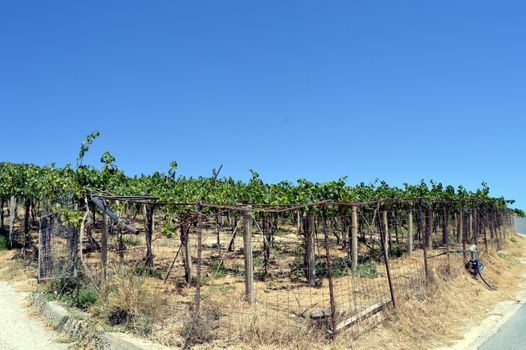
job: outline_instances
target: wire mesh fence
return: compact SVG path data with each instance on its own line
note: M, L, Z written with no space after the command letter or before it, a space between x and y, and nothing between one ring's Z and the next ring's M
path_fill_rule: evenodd
M54 214L50 214L40 218L39 233L38 266L38 279L41 280L68 278L77 278L77 269L78 235L76 230L60 220L60 215Z
M116 280L139 276L148 280L148 287L161 292L169 305L156 325L157 332L175 324L184 338L191 338L201 319L221 339L238 339L270 323L296 334L318 334L331 337L342 331L356 336L377 325L400 302L421 295L435 274L452 277L461 273L467 260L467 245L480 244L487 250L489 246L499 244L511 230L510 212L483 207L478 203L411 201L383 201L367 203L322 203L299 206L228 206L197 203L193 206L175 207L142 199L104 198L106 204L120 220L111 222L107 216L92 208L82 225L84 233L66 229L51 216L41 219L40 243L42 260L39 272L40 278L56 278L66 271L73 271L78 261L82 263L82 277L87 279L103 294L111 293L111 284ZM136 234L124 229L123 222L139 230ZM83 238L77 250L71 237Z

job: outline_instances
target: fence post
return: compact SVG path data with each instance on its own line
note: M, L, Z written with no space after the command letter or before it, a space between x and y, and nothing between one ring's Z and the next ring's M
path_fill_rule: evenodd
M443 243L445 244L446 248L446 254L447 258L448 270L449 272L450 266L450 261L449 240L449 212L448 203L444 203L443 208Z
M101 276L101 283L100 288L101 292L105 297L106 291L107 268L108 248L108 221L107 216L103 213L102 217L103 223L102 231L101 236L101 263L102 267Z
M15 196L11 196L9 204L9 226L10 224L9 233L9 243L11 248L13 247L14 243L14 224L16 216L17 205Z
M478 246L479 230L479 212L477 208L473 208L473 230L472 228L473 236L473 243Z
M408 218L408 253L411 254L413 250L413 213L412 206L409 207Z
M484 249L487 255L488 251L488 216L487 211L481 209L480 214L480 229L481 229L484 241Z
M153 268L153 261L154 257L152 249L152 239L154 228L154 207L151 205L145 205L144 208L145 217L146 233L145 231L146 237L146 249L145 266L150 269Z
M459 230L460 230L459 234L461 238L462 242L463 258L463 262L466 263L467 259L466 244L467 238L467 234L464 226L464 203L462 200L459 215Z
M354 204L352 207L351 224L352 228L351 229L351 263L352 271L355 272L357 271L358 263L358 224L357 208Z
M329 285L330 309L331 309L331 325L332 337L335 337L337 332L336 327L336 308L334 292L334 287L333 274L332 267L333 269L332 262L328 241L327 216L326 209L327 208L323 207L323 220L324 242L325 250L326 254L327 266Z
M39 230L38 253L38 281L40 282L45 277L45 266L43 266L43 262L45 258L48 251L48 244L49 238L48 240L49 230L49 217L46 215L42 215L39 219Z
M473 208L471 208L471 210L469 213L468 231L468 241L469 243L473 243Z
M180 239L182 247L183 257L183 262L185 273L185 278L186 282L190 284L192 281L192 260L190 247L189 240L189 234L190 226L186 221L181 224L181 230Z
M426 218L427 232L427 250L431 250L433 246L433 238L434 218L434 213L433 209L432 204L429 204L428 206Z
M195 307L196 317L198 317L200 312L201 288L201 278L202 256L202 225L203 221L202 206L203 205L199 204L198 209L196 232L197 236L197 258L196 281L196 288L195 303Z
M22 254L25 256L29 247L32 246L32 240L30 232L30 214L31 200L27 198L24 201L24 236L23 241Z
M253 262L252 241L251 228L252 216L251 211L249 206L247 209L243 211L244 237L243 236L244 252L244 258L245 280L245 291L247 302L252 305L254 301L253 288Z
M389 243L387 239L388 235L389 235L388 230L389 232L388 228L387 211L383 211L382 213L383 231L385 233L386 239L383 240L382 245L384 251L388 254L389 250Z
M394 291L391 277L389 264L388 251L384 249L383 250L383 255L386 271L388 283L391 299L393 307L396 308L396 304ZM386 220L385 222L386 215L384 215L382 220L383 222L379 225L380 227L380 236L381 244L384 245L388 238L386 228ZM387 213L385 210L383 213Z
M428 281L429 277L428 259L427 255L427 251L429 246L429 242L431 234L432 226L432 208L430 205L427 210L426 220L426 224L425 229L423 235L424 236L423 243L423 247L424 263L426 282Z
M305 244L306 262L306 266L307 278L309 285L314 286L315 284L315 246L314 223L314 217L312 213L308 213L306 217L304 224Z

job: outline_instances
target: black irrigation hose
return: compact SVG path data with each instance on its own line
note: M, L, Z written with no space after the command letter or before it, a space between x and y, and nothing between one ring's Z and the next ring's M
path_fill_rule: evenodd
M481 279L490 289L490 290L495 291L497 291L497 289L489 284L488 283L483 277L479 269L477 268L476 267L476 271L478 275Z

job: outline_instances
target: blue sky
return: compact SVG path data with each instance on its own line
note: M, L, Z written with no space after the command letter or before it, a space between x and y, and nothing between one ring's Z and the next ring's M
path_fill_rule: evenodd
M84 1L17 1L0 2L0 71L1 161L66 164L74 161L82 138L96 127L102 134L88 157L94 165L107 149L117 158L117 164L130 175L168 169L169 161L177 160L180 174L209 176L211 169L224 164L223 175L246 179L253 168L269 182L304 178L322 182L348 174L350 184L382 178L395 186L428 178L473 189L486 180L494 194L516 199L519 207L526 208L524 132L526 127L526 4L522 1Z

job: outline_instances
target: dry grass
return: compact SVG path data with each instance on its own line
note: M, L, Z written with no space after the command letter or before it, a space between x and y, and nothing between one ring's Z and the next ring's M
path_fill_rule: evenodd
M489 283L498 287L498 292L494 292L465 272L460 254L450 254L450 268L446 268L446 256L430 260L433 278L425 289L422 282L421 252L392 261L392 268L398 300L397 312L385 311L351 329L343 330L332 343L325 336L326 325L298 316L298 312L314 304L319 309L328 309L326 285L319 289L295 288L294 283L272 279L272 288L265 282L256 282L256 299L259 303L249 308L243 298L244 289L242 279L230 276L214 278L212 272L204 271L211 276L202 289L202 319L193 320L193 288L178 284L163 284L160 279L141 277L129 272L125 273L116 272L108 289L108 297L92 308L96 315L106 322L114 315L122 315L126 328L167 345L181 346L187 339L196 348L285 348L298 349L302 348L411 349L433 348L461 337L461 327L466 321L475 323L483 318L489 309L499 301L510 299L520 280L524 266L518 262L523 256L521 251L526 245L524 239L516 238L515 243L508 241L503 249L506 253L499 256L494 249L481 257L486 267L483 274ZM360 304L369 305L389 294L383 279L350 278L345 277L334 280L337 291L349 290ZM341 299L338 304L350 308L345 300ZM345 319L348 314L338 314L339 320ZM380 265L380 272L386 273ZM372 296L368 291L376 291ZM439 253L433 250L430 255Z
M413 349L432 348L461 337L462 326L468 320L475 323L484 317L487 311L498 301L512 298L525 268L520 262L526 243L520 237L502 247L506 253L500 256L493 250L481 258L487 267L483 273L489 282L499 288L495 293L464 272L460 255L451 254L451 269L445 269L445 256L430 260L434 278L426 288L422 285L422 258L419 250L412 255L392 260L392 271L398 303L396 313L391 310L384 311L352 328L342 331L333 342L326 338L326 319L317 322L310 320L309 312L329 309L327 280L318 288L306 287L304 281L296 282L289 278L290 265L299 252L293 250L301 244L301 235L280 233L276 235L276 246L281 248L272 252L272 279L255 282L256 305L250 308L244 300L243 276L234 269L243 262L242 252L238 249L228 253L222 250L221 257L228 273L221 276L209 262L219 260L214 230L204 230L202 307L201 318L193 318L194 287L183 284L182 260L178 259L167 284L158 278L137 275L133 267L141 265L145 254L144 235L132 236L135 244L130 244L122 262L114 251L110 252L110 281L105 296L89 309L101 324L135 332L166 345L180 346L187 341L196 348L322 349L326 348L347 349ZM339 321L389 295L385 277L385 269L379 265L383 278L344 277L335 279L335 284L338 307L346 310L337 313ZM155 266L156 271L166 272L179 245L179 239L167 239L163 237L154 242ZM34 268L28 267L19 260L8 264L0 264L0 276L25 280L34 276ZM100 271L98 252L85 256L96 277ZM331 254L335 257L346 255L332 240ZM255 258L263 246L256 236L254 244ZM231 233L225 229L220 237L224 247ZM11 258L13 252L0 252L0 260ZM110 250L116 246L116 236L110 236ZM242 237L237 237L237 248L241 245Z

